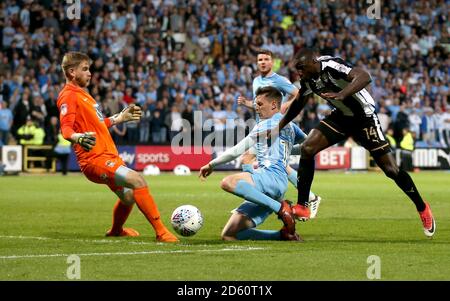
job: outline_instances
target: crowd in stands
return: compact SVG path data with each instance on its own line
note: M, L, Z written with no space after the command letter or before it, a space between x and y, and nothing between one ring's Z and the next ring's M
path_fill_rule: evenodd
M293 54L303 47L314 47L323 55L339 56L353 65L367 68L373 79L369 89L375 99L383 131L392 130L394 138L400 143L405 129L423 146L450 147L449 61L449 2L444 0L418 1L404 0L376 1L380 6L374 19L367 16L372 4L356 0L328 1L244 0L110 0L72 1L81 5L77 19L69 19L68 9L75 9L65 1L39 0L5 0L0 3L0 143L50 143L55 124L49 120L58 115L56 99L65 82L60 66L63 54L70 50L86 52L92 59L90 92L99 103L106 117L116 113L132 102L143 107L144 116L139 124L133 123L112 128L111 133L118 144L166 144L188 124L193 128L203 128L205 133L235 131L253 117L254 112L236 104L239 94L252 99L252 79L257 76L255 50L262 47L270 50L276 55L274 71L298 83L297 76L288 63ZM311 97L305 109L297 121L307 133L331 110L320 97ZM36 136L29 142L22 134L31 121L47 134L37 142Z

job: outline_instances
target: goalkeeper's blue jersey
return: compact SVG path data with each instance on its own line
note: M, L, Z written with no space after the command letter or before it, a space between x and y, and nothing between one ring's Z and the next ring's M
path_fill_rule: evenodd
M266 169L283 175L287 175L286 168L293 145L300 143L306 138L306 134L295 124L291 122L281 130L279 136L272 141L260 135L277 126L280 121L284 116L280 113L276 113L272 118L261 120L252 130L249 134L252 139L256 141L255 147L258 166L260 168Z

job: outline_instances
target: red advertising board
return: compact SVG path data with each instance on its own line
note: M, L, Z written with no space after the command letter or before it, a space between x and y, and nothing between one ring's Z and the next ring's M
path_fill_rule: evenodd
M177 165L182 164L187 166L192 170L199 170L204 165L208 163L211 159L212 150L207 148L195 147L181 147L173 148L170 146L136 146L136 151L135 170L143 170L145 166L152 164L158 166L162 170L173 170Z
M345 169L350 168L350 149L343 147L330 147L320 152L316 157L316 169Z

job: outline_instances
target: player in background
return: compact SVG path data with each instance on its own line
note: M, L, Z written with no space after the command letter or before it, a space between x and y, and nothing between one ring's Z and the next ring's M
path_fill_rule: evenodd
M278 126L274 130L275 134L289 124L305 106L308 93L314 93L321 96L334 108L331 114L322 120L318 126L311 131L301 147L301 156L299 164L298 205L293 206L294 214L300 219L306 220L310 218L310 210L306 205L308 201L308 195L314 174L315 166L314 156L324 149L350 137L359 143L369 151L378 165L382 169L386 176L394 180L398 187L409 197L416 207L423 225L424 234L429 237L434 236L436 225L429 204L424 202L409 174L397 166L388 141L383 134L375 109L375 101L365 88L371 81L371 77L363 68L353 67L340 58L327 56L317 57L311 49L304 48L295 55L293 62L301 80L301 89L297 98L292 104Z
M111 126L125 122L141 120L141 109L133 104L126 108L122 112L108 118L104 118L97 103L86 90L91 78L91 74L89 70L91 60L86 54L78 52L69 52L64 55L61 66L66 78L66 84L58 96L57 105L59 109L61 129L63 137L73 143L78 163L83 173L90 181L101 184L106 184L119 198L113 210L113 224L111 229L107 231L106 236L138 236L139 234L135 229L123 228L135 202L155 230L157 242L175 242L179 240L163 225L159 212L145 180L139 173L127 167L120 157L108 129Z
M235 159L253 146L255 145L258 168L228 176L221 181L221 189L245 199L243 203L235 210L222 231L222 239L227 240L242 240L246 239L259 240L301 240L295 230L295 220L292 214L290 204L282 200L287 188L288 182L286 169L293 144L303 141L306 136L294 122L283 129L280 135L271 142L265 139L258 139L258 135L275 126L283 116L280 112L280 108L282 96L279 90L269 85L256 90L256 111L260 116L261 120L246 137L233 147L227 150L220 156L216 158L200 169L199 177L203 180L210 175L215 167ZM259 225L273 212L277 213L285 225L280 231L254 229Z
M273 54L271 51L264 49L260 49L257 53L257 67L260 75L253 79L252 87L254 99L250 100L242 96L238 96L238 104L243 105L248 108L255 109L256 103L256 92L260 87L270 86L274 87L280 91L283 95L280 113L285 114L287 110L294 100L299 92L298 88L285 77L273 72ZM244 171L253 169L253 163L255 160L254 150L252 148L241 157L242 169ZM311 191L309 195L309 201L307 204L311 210L311 219L316 216L321 200L320 196L316 195ZM298 179L297 178L297 171L296 171L288 165L287 167L288 177L289 181L297 188ZM256 113L256 120L258 123L260 118L258 113Z

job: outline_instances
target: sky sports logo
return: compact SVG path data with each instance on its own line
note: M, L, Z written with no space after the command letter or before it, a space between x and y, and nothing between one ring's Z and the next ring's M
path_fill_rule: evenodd
M135 154L127 151L122 151L124 152L120 152L119 155L124 162L128 165L132 165L134 162L135 158Z
M168 153L158 152L160 153L141 153L137 155L137 162L142 164L157 163L169 163L170 161L170 154Z

